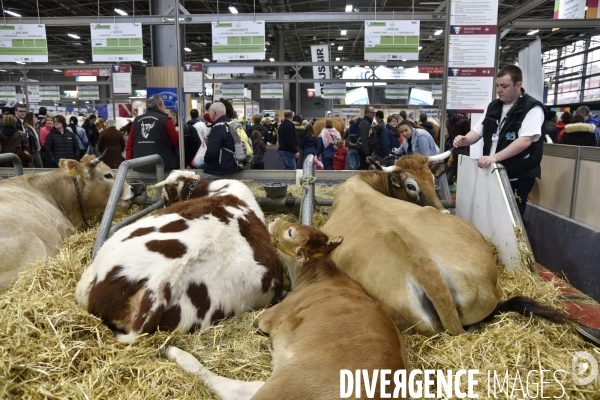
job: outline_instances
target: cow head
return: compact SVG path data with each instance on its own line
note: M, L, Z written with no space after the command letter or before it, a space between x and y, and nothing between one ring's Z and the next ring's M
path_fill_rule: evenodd
M397 160L395 164L391 166L382 166L377 163L373 163L378 169L388 174L389 191L388 195L395 198L413 203L422 206L432 206L445 213L450 213L442 205L436 193L434 179L442 175L446 168L445 163L438 162L450 156L451 151L447 152L436 156L425 157L420 155L404 156Z
M154 185L155 188L164 188L162 196L165 206L168 206L175 203L188 200L192 198L203 197L208 195L208 186L211 181L202 181L200 176L191 171L174 170L165 180Z
M102 162L102 156L86 155L79 161L68 159L61 159L59 163L59 169L64 171L71 179L75 179L81 200L81 204L86 218L90 218L99 214L104 211L110 194L115 181L115 175L109 166ZM119 200L118 206L125 207L130 204L130 200L134 195L132 188L129 184L124 183ZM79 203L74 205L78 210L77 214L79 214ZM70 186L74 183L68 183Z
M288 268L291 281L293 286L299 276L306 261L326 256L342 243L343 237L338 237L331 239L324 233L312 227L305 225L288 222L277 218L269 224L268 228L269 232L278 251Z

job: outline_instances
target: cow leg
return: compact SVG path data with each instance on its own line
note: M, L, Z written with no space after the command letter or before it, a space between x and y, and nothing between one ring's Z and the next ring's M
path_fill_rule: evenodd
M200 377L205 385L218 396L221 400L240 400L251 399L254 395L264 384L264 382L258 381L248 382L230 379L216 375L207 369L192 355L174 346L170 346L165 350L165 357L174 362L184 370Z

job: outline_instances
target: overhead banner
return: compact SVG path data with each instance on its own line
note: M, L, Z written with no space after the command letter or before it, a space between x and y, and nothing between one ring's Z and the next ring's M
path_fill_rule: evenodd
M48 57L46 33L44 24L20 24L18 25L0 25L0 62L48 62Z
M492 100L495 73L494 69L497 45L496 40L498 9L498 1L481 2L477 0L456 0L451 2L451 15L449 36L448 69L446 108L448 112L459 112L482 113L487 106Z
M587 0L555 0L554 15L554 19L582 19L586 17L586 6ZM596 13L597 9L598 1L596 0Z
M14 106L17 102L16 87L14 86L0 86L0 103L4 107L14 107Z
M329 62L329 44L322 44L320 45L311 45L312 62ZM313 66L313 78L321 80L326 79L330 79L330 66L320 65L322 66ZM315 82L315 97L319 98L323 97L323 89L324 83L319 83Z
M217 61L238 60L265 60L265 22L264 21L219 21L211 23L212 29L212 40L213 60Z
M408 99L409 95L409 84L387 84L385 91L385 99Z
M324 85L323 89L323 93L322 97L325 99L340 99L346 97L346 86L344 82L339 83L328 83Z
M99 90L98 86L93 86L89 85L91 86L78 86L78 96L79 100L99 100Z
M59 101L60 99L60 87L58 86L40 86L40 95L41 101Z
M110 69L106 68L86 68L88 69L80 68L68 68L64 70L64 77L85 76L110 76Z
M28 85L27 88L28 99L28 103L37 103L41 102L40 90L40 86L38 85Z
M92 23L90 25L92 49L92 61L97 62L143 61L143 47L142 28L141 23L124 23L104 24Z
M420 21L410 21L403 20L399 21L365 21L365 38L364 59L368 61L395 60L418 60L420 25Z
M420 73L433 74L443 74L443 66L419 66L418 68L418 72Z
M187 62L183 64L184 68L183 72L184 84L184 91L187 93L203 93L204 89L203 80L203 64L199 62Z
M132 94L131 73L131 66L128 64L120 64L118 65L113 65L112 77L113 85L113 94Z
M283 98L283 93L284 89L283 87L283 83L269 83L265 84L260 84L260 98L275 98L279 99Z
M244 98L245 96L244 83L222 83L220 88L222 96L228 99L237 98Z

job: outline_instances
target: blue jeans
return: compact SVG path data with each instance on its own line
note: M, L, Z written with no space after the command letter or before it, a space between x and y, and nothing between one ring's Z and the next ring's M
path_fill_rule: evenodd
M324 170L331 170L333 169L332 165L333 163L334 153L332 153L325 155L324 153L322 156L322 161L324 166Z
M291 151L286 151L277 149L279 154L283 160L284 166L284 170L295 170L296 166L295 153Z
M360 165L360 158L358 152L358 150L354 148L348 148L348 152L349 164L350 168L355 169L359 169Z

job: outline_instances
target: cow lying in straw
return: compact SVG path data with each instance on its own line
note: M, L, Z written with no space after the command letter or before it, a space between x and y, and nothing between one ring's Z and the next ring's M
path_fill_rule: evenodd
M160 186L164 186L165 203L170 205L151 216L120 230L103 245L94 261L83 274L77 286L76 299L89 312L102 318L105 324L117 331L117 340L132 341L140 334L153 332L158 328L164 330L180 329L185 332L206 328L216 321L267 305L282 293L282 264L270 241L263 213L248 188L242 183L234 180L200 181L198 176L191 172L175 171Z
M272 375L266 382L242 382L218 376L208 370L190 354L175 347L168 347L165 355L185 370L201 377L207 387L223 399L327 399L340 398L340 369L357 370L367 370L372 378L374 369L389 369L393 371L406 369L406 356L403 340L387 314L359 285L337 269L330 256L331 252L343 241L341 237L331 238L316 229L275 219L269 226L269 230L289 270L293 290L283 302L265 311L259 322L260 329L269 334L273 342ZM367 389L362 383L361 392L373 398L381 398L380 385Z
M393 167L382 168L386 171L374 171L355 175L342 184L337 193L327 222L321 230L329 236L344 235L345 241L331 257L339 268L363 286L368 293L379 301L401 331L408 330L427 336L447 330L451 334L465 333L463 326L476 324L494 312L507 311L532 312L556 321L563 321L562 315L527 298L514 298L502 303L503 292L500 286L499 275L492 250L478 230L469 221L437 211L444 210L436 195L427 158L419 155L401 157ZM438 209L423 206L432 205Z
M64 239L75 233L86 220L99 214L104 210L114 183L114 172L98 158L92 155L83 157L81 161L61 159L57 170L47 173L23 175L0 181L0 292L6 290L19 273L37 260L56 255ZM127 206L134 193L128 184L123 185L119 206Z

